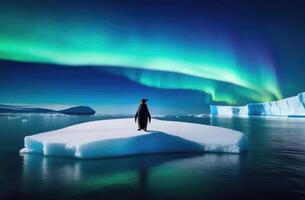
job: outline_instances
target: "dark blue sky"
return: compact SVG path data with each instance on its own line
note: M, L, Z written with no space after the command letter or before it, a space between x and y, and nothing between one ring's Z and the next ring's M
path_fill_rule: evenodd
M136 109L141 98L147 98L151 100L149 103L154 114L161 114L168 113L172 114L181 113L197 113L208 112L208 106L202 106L203 102L210 102L210 97L200 92L181 90L167 90L147 87L127 79L123 77L104 72L98 68L87 67L71 68L63 66L57 66L44 64L22 63L17 62L1 61L1 67L0 82L1 90L0 103L37 104L47 104L88 105L93 107L100 113L120 114L133 113Z
M178 1L170 0L140 1L136 0L88 1L5 1L1 1L0 16L1 29L0 34L0 103L67 104L82 104L94 106L101 113L132 113L136 108L139 100L143 97L151 99L150 104L155 114L174 113L197 113L208 112L209 104L232 104L236 105L267 100L274 100L295 95L305 90L305 1L299 1ZM126 74L123 69L135 70Z

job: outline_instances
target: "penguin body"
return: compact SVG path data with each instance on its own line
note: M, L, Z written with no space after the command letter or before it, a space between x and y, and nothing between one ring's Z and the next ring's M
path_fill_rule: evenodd
M139 106L135 116L135 121L139 122L138 123L138 130L144 129L145 131L147 128L148 120L150 123L151 119L151 116L149 112L148 108L145 102L142 102Z

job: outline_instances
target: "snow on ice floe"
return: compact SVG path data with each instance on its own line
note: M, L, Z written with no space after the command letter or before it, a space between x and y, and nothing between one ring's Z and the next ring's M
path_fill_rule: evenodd
M247 116L251 115L266 116L296 116L305 117L305 92L303 92L293 97L287 98L277 101L262 103L254 103L248 104L245 106L220 106L212 105L210 106L210 110L212 115L231 116Z
M126 118L124 119L101 120L84 123L53 131L38 134L24 137L24 142L25 148L21 149L19 153L36 153L48 156L65 156L83 159L125 156L141 154L166 153L179 152L211 152L238 153L246 151L248 147L247 137L242 132L224 128L198 124L182 122L166 121L153 119L151 124L149 124L149 132L137 131L137 127L133 118Z
M95 112L91 107L87 106L79 106L59 105L28 105L24 104L16 105L7 105L1 104L0 107L0 113L52 113L71 114L86 114L90 115L95 114Z

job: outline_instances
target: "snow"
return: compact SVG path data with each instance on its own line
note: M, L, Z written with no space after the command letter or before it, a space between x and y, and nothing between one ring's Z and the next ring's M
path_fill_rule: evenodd
M0 113L53 113L72 114L95 114L94 110L88 106L79 106L59 105L28 105L24 104L16 105L6 105L2 104L1 106L0 104Z
M53 131L52 131L24 137L25 147L19 153L36 153L48 156L65 156L83 159L123 156L142 154L181 152L212 152L235 153L239 153L247 150L248 143L247 138L243 133L233 130L224 128L205 125L182 122L165 121L161 120L153 119L151 124L149 124L149 132L137 131L137 127L133 118L102 120L84 123Z
M220 106L212 105L210 106L210 110L212 115L233 116L259 115L266 116L305 116L305 92L304 92L302 93L301 93L296 96L284 99L277 101L262 103L254 103L248 104L245 106Z

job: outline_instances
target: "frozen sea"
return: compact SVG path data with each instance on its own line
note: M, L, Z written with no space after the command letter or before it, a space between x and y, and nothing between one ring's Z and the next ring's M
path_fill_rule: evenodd
M241 154L217 154L213 153L195 154L179 154L147 155L118 158L87 160L79 160L66 158L48 157L27 154L19 156L19 151L23 146L23 140L24 136L57 129L87 121L128 117L124 116L99 115L93 116L73 116L58 114L0 114L0 199L71 199L75 200L80 199L155 199L250 199L305 199L305 118L265 118L261 117L239 118L211 118L207 115L191 116L159 116L158 119L190 122L231 128L245 133L249 140L249 152Z

